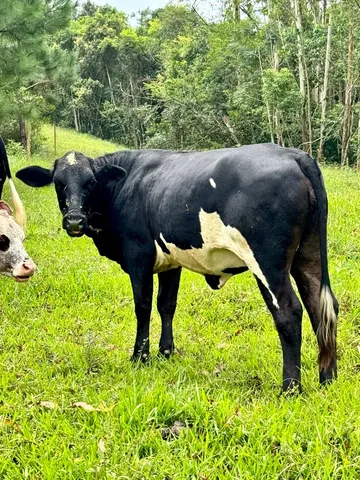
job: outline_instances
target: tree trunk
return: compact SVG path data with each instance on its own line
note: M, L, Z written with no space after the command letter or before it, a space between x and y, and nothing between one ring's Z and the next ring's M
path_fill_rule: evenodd
M232 139L237 147L241 146L241 144L238 139L232 126L229 119L225 114L222 118L225 126L226 126L229 132Z
M27 160L30 160L31 156L31 122L29 121L27 122L26 123L26 152Z
M315 24L318 23L320 23L320 5L319 0L311 0L309 3L313 16L313 20Z
M273 143L275 143L273 129L272 118L270 108L268 101L265 102L266 108L268 121L270 134L272 144ZM264 77L262 65L261 55L260 50L258 50L258 54L260 70L261 74L262 82L263 85L264 83Z
M344 166L349 164L348 156L348 152L351 134L352 120L352 100L353 78L353 65L354 43L354 28L352 19L351 18L349 26L348 60L347 73L347 82L345 92L345 98L344 119L342 141L341 161L341 165Z
M53 133L54 149L54 154L56 157L57 153L57 135L56 124L54 121L53 126Z
M284 147L284 143L281 125L281 115L277 107L275 107L274 117L275 123L275 129L277 140L277 144ZM274 68L275 72L279 72L279 59L277 49L275 45L274 48L273 56L274 62Z
M239 21L240 19L240 0L233 0L233 9L234 19L235 21Z
M20 141L25 151L26 149L27 144L26 135L26 130L25 121L24 119L20 119L19 122L19 131Z
M320 102L321 104L321 112L320 133L320 137L318 151L318 161L321 162L323 161L324 129L325 131L326 115L327 99L328 93L329 75L330 67L331 45L332 27L331 20L331 16L329 16L329 20L327 36L327 43L326 50L325 65L324 80L322 89Z
M110 89L110 93L111 101L114 107L116 107L115 99L114 95L113 90L111 79L107 66L106 64L105 66L106 71L109 87Z
M359 105L358 112L358 131L357 138L358 142L357 147L357 171L360 172L360 107Z
M301 124L303 149L312 154L312 142L311 119L310 90L303 41L303 31L301 13L299 0L294 0L294 5L295 23L297 34L299 74L299 84L302 101Z
M78 131L79 131L78 117L77 114L76 109L77 108L73 107L74 122L75 130Z
M322 13L322 23L325 24L326 22L327 5L327 0L323 0Z
M311 107L311 101L310 86L308 74L306 66L304 62L305 68L306 83L307 91L307 107L306 111L307 117L308 139L308 146L306 150L309 152L310 156L312 156L312 128Z

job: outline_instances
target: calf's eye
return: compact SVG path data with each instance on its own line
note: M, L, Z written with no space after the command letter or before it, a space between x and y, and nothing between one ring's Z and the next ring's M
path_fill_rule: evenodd
M0 237L0 251L5 252L9 249L10 244L10 240L5 234L1 234Z

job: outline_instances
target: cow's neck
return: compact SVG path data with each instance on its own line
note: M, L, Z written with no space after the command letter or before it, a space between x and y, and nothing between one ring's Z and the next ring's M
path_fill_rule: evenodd
M97 219L97 226L86 234L93 239L101 255L104 255L111 259L116 261L121 264L121 253L119 250L119 246L114 250L112 246L115 231L113 231L114 225L111 220L114 206L114 199L117 198L120 186L113 187L107 187L95 191L91 203L91 214L95 213L99 215ZM130 151L120 151L94 159L93 166L95 172L106 165L116 165L123 168L128 172L130 171L135 157L134 152ZM118 198L116 204L117 214L121 216L121 203ZM113 250L118 252L116 259L113 255Z
M119 166L123 168L128 172L131 168L135 157L134 151L125 150L123 151L119 151L111 154L107 154L103 156L94 159L94 164L95 171L106 165L115 165Z

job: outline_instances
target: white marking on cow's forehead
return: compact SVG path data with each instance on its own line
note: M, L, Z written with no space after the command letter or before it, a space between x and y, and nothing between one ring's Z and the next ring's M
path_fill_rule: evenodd
M207 213L201 209L199 213L200 226L203 243L202 248L191 248L186 250L178 248L175 244L167 242L163 234L160 234L160 238L171 254L164 253L159 244L155 240L156 254L157 252L154 268L156 273L180 266L201 274L220 275L219 288L221 288L232 275L228 273L224 273L225 269L233 268L246 267L260 280L270 293L274 306L279 309L278 301L271 290L267 280L260 267L248 243L240 231L233 227L224 224L217 212Z
M210 184L214 189L216 188L216 184L213 178L210 178L209 180Z
M66 156L68 165L75 165L77 163L76 159L75 152L71 152Z

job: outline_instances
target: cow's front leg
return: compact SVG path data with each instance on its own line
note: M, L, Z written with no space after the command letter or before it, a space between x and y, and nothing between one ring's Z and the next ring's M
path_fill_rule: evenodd
M162 329L159 347L159 353L166 358L170 357L174 350L173 333L172 323L176 307L181 271L181 267L164 272L158 273L159 284L159 288L157 300L157 306L162 322Z
M153 288L153 279L152 264L150 268L146 268L144 260L140 259L134 262L134 268L129 271L133 292L135 307L135 311L137 322L137 331L136 338L132 360L146 362L149 357L149 351L150 345L149 338L150 322Z

